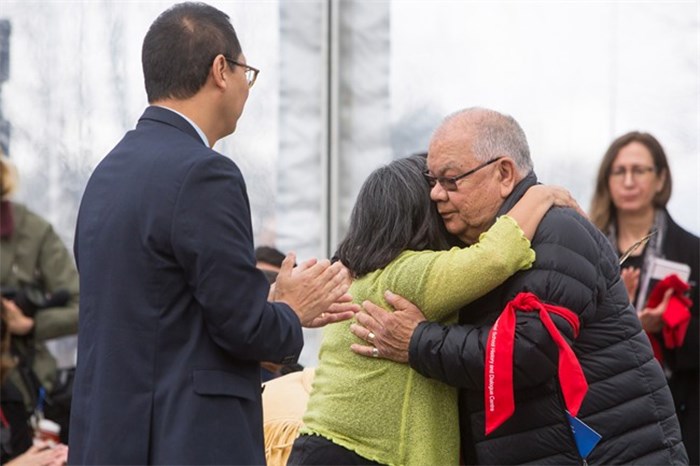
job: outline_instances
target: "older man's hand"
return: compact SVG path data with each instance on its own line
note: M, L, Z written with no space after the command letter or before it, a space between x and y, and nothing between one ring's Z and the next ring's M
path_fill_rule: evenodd
M357 323L351 325L351 332L371 345L365 345L355 344L351 345L351 350L357 354L369 357L379 357L402 363L408 363L408 352L410 340L417 325L426 319L419 308L405 298L387 291L384 298L396 310L392 313L368 301L363 302L363 311L356 315Z

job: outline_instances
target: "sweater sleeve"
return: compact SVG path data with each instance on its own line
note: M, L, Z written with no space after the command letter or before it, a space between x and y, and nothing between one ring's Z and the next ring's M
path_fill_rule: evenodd
M44 309L36 314L35 338L40 341L63 336L76 334L78 329L78 305L79 301L78 280L78 273L74 262L68 250L50 225L41 239L37 266L44 280L45 291L52 295L57 292L67 293L67 300L64 305Z
M508 216L501 216L491 228L480 236L479 242L469 247L452 249L448 251L428 251L404 253L392 266L392 273L387 274L389 290L405 297L417 305L429 320L442 320L450 316L466 304L489 292L519 270L530 268L535 258L535 253L530 247L530 243L516 222Z

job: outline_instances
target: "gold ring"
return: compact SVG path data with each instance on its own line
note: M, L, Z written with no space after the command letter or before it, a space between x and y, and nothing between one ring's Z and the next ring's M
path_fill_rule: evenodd
M377 358L379 357L379 350L375 347L373 347L372 350L372 357Z
M375 335L374 333L370 331L367 336L368 341L373 342L375 339Z

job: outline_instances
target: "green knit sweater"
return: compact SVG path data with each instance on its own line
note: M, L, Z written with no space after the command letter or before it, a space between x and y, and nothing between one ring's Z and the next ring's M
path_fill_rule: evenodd
M301 433L320 435L371 460L390 465L458 465L459 437L456 389L418 374L407 365L380 359L376 360L357 355L349 351L352 343L367 344L349 331L352 320L326 326L319 354L319 362ZM446 251L405 251L384 268L363 276L352 284L350 292L358 304L367 299L390 310L382 295L386 289L408 299L417 305L429 320L454 323L458 309L492 290L520 269L528 269L534 261L535 254L516 222L504 215L471 247Z

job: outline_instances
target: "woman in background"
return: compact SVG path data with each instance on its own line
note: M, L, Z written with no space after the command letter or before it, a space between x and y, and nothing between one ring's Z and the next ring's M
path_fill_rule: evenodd
M671 196L672 184L671 173L663 147L652 135L635 131L622 135L612 142L600 165L590 215L592 222L605 233L620 255L633 248L631 255L622 264L621 275L626 285L630 300L636 306L643 329L663 347L663 340L660 336L664 324L662 317L668 303L669 294L657 307L647 307L639 292L652 257L656 257L689 265L691 270L690 276L691 320L682 345L672 349L664 347L662 360L667 373L690 464L698 464L699 423L698 406L700 395L698 388L698 368L700 359L698 315L699 296L698 289L698 269L700 265L700 239L680 227L669 215L666 205ZM647 241L639 241L650 235Z
M34 410L41 402L41 390L51 398L43 405L46 416L61 424L62 441L67 441L69 408L69 397L60 405L55 396L60 381L58 376L57 361L46 345L47 340L76 334L78 329L78 314L79 296L78 273L73 257L49 222L29 209L24 204L10 200L17 182L16 170L9 160L0 151L0 174L2 181L2 199L0 206L0 281L6 317L16 323L12 328L13 340L12 351L18 358L18 364L8 377L21 393L28 411Z

